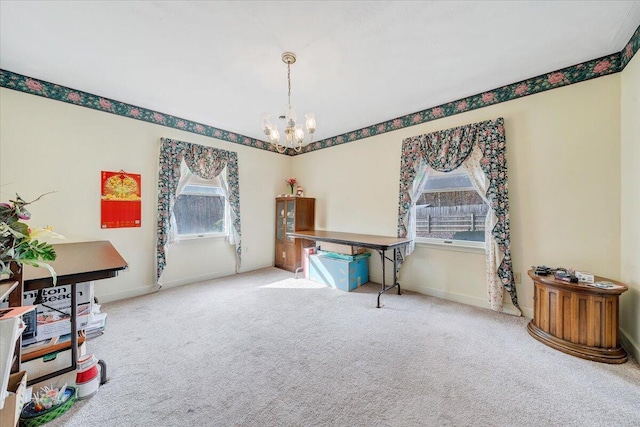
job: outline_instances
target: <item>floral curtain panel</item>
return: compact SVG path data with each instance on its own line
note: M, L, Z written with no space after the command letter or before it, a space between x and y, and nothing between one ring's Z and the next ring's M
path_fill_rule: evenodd
M504 254L496 240L491 233L485 232L485 255L487 292L488 300L492 309L497 311L501 311L503 298L503 288L498 272L498 268L504 257ZM490 182L482 167L482 161L483 153L479 146L476 144L467 159L463 162L462 166L465 170L474 188L488 206L491 206L491 201L486 197ZM493 230L497 223L498 219L493 209L490 209L485 219L485 230Z
M237 153L205 146L169 139L162 138L159 159L158 199L157 248L157 279L159 279L166 266L166 248L170 233L172 212L181 176L181 165L183 161L188 167L190 172L204 179L212 179L218 176L226 167L226 173L223 180L231 212L230 224L231 229L228 241L236 246L236 272L241 266L241 238L239 185Z
M424 168L430 167L440 172L448 172L457 168L467 160L476 146L482 155L476 161L478 165L465 165L467 170L481 169L486 176L488 188L483 196L487 200L495 223L492 228L487 228L487 240L494 242L498 250L493 250L494 243L487 245L487 281L489 299L492 309L502 311L502 288L508 292L515 307L519 308L513 276L512 263L510 252L509 204L508 199L506 152L503 118L491 120L408 138L402 142L398 226L398 237L415 236L415 227L410 227L414 222L416 193L421 190L427 180L419 179L421 186L418 190L416 179L425 174ZM497 266L494 271L491 265Z

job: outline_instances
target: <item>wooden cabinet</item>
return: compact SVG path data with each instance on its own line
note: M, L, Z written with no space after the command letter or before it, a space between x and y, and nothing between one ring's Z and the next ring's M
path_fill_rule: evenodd
M531 336L545 344L562 352L593 361L608 363L623 363L627 361L627 354L620 345L618 328L619 304L619 295L627 290L627 285L602 277L595 277L596 281L612 282L616 287L608 289L602 289L583 283L569 283L557 280L552 276L536 276L531 269L528 273L534 283L534 317L528 325L528 330Z
M23 278L22 267L18 265L15 261L11 261L10 268L12 272L12 278L0 281L0 293L2 296L0 299L4 300L8 296L8 307L19 307L23 306ZM17 373L20 369L20 356L22 340L21 334L17 339L14 345L14 350L10 370L11 373Z
M286 233L298 231L313 230L315 221L315 199L302 197L277 197L276 202L275 245L275 266L293 272L302 265L302 257L301 253L306 241L299 239L288 237Z

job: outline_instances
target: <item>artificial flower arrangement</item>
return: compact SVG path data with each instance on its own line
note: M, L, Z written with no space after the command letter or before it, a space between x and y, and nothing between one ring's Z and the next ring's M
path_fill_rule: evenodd
M286 180L287 184L289 184L291 192L292 195L294 192L294 187L297 182L296 178L292 177L291 177Z
M11 278L14 272L10 269L13 262L20 268L24 265L47 268L52 274L54 286L56 282L56 275L54 269L46 262L56 260L55 250L52 245L38 240L47 237L62 237L52 231L52 227L30 229L24 221L29 220L32 214L25 207L39 200L44 194L29 203L25 201L16 193L16 199L5 203L0 203L0 278Z
M59 405L65 402L69 396L66 392L67 388L67 382L62 387L58 388L51 386L47 386L41 387L40 391L32 394L32 400L34 403L34 408L37 413L50 408L55 405Z

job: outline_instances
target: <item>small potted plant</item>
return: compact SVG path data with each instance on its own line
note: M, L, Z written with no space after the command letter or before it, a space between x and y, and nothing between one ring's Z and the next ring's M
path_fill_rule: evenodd
M12 279L14 275L20 273L23 265L28 265L47 268L51 273L55 285L56 279L55 270L46 262L56 260L55 250L51 244L37 240L46 237L62 237L52 231L52 227L30 229L24 221L29 220L32 214L25 207L40 199L43 195L30 202L25 201L16 193L16 198L8 203L0 203L0 279Z
M290 188L290 194L293 195L294 193L294 186L295 186L297 182L296 178L292 177L291 177L286 180L286 181Z

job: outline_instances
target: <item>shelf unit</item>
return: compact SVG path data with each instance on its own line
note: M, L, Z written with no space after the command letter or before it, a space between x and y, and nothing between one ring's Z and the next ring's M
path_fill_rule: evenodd
M274 263L276 267L293 272L302 266L302 248L308 244L312 244L312 242L288 236L287 233L302 231L313 230L315 222L315 198L297 197L292 196L290 197L276 197L276 220L275 227L276 231L275 240L275 258Z

